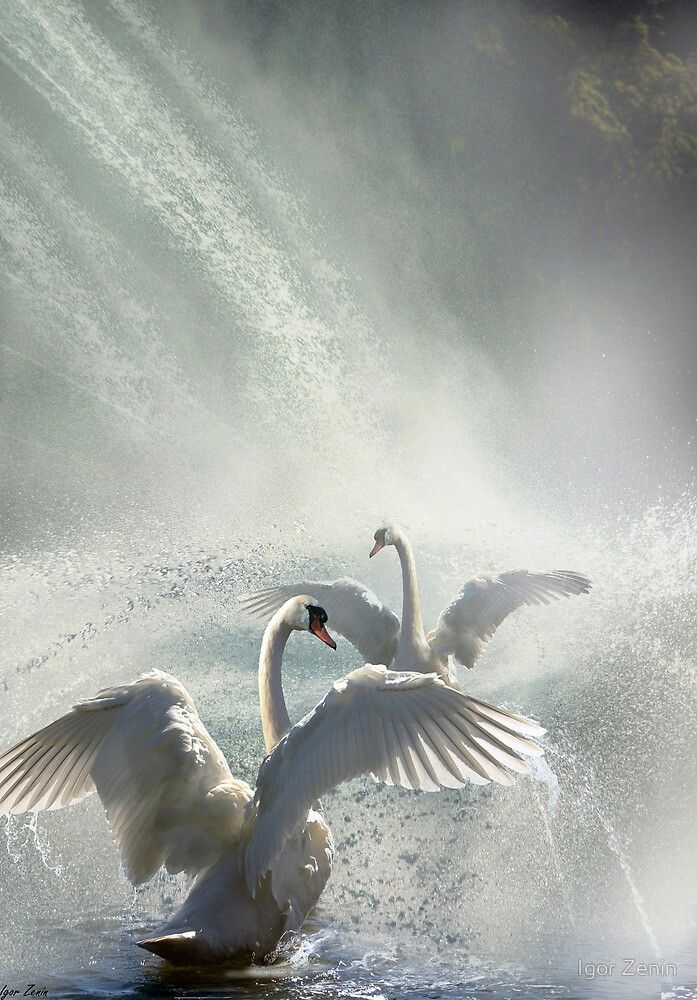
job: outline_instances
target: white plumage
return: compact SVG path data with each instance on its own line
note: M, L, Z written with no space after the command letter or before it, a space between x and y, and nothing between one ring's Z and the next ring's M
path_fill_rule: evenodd
M381 665L365 665L335 683L323 700L302 721L295 725L262 764L256 781L254 830L246 855L246 876L250 892L279 855L286 840L300 828L310 806L324 793L339 784L366 773L387 784L426 791L460 787L466 783L485 784L491 781L506 785L514 783L510 771L526 774L532 769L520 754L535 756L543 752L533 738L542 736L545 730L534 723L478 701L448 687L436 675L391 671Z
M545 604L563 597L588 593L592 582L582 574L563 570L541 573L520 570L476 577L465 583L457 596L440 614L436 628L426 634L422 623L414 557L410 543L404 531L395 525L387 524L375 531L374 555L386 545L396 546L402 568L403 590L403 623L364 585L347 577L331 582L305 582L269 588L241 596L242 608L253 616L266 617L294 595L308 591L319 594L332 619L333 626L358 649L364 659L400 669L436 672L449 684L457 684L456 675L448 662L451 656L464 667L471 668L484 651L487 642L507 616L524 605Z
M0 756L0 814L63 808L97 790L128 877L136 885L149 880L162 865L171 873L184 872L195 874L218 857L238 837L252 792L247 783L234 779L221 752L202 723L190 695L174 676L156 670L131 684L104 690Z
M330 582L304 581L300 583L267 588L243 596L240 600L243 609L253 617L268 618L291 598L304 594L312 594L326 611L333 628L346 638L358 651L365 662L390 665L396 653L400 627L399 619L386 605L382 604L374 593L363 584L347 576Z
M517 570L494 575L481 575L465 583L456 598L441 612L436 628L427 635L427 641L436 652L452 654L458 662L468 668L472 668L496 630L509 614L525 605L548 604L563 597L588 593L591 586L589 579L575 572L562 570L545 573L533 573L527 570Z
M535 723L483 703L449 687L433 674L398 672L368 664L335 683L325 698L301 722L290 728L281 683L281 662L286 641L293 630L307 630L334 646L324 626L327 617L316 598L301 595L288 599L266 627L259 662L261 717L268 754L259 771L256 791L233 777L217 745L206 730L187 691L177 679L158 670L125 686L107 689L0 755L0 813L62 808L96 790L102 802L126 872L133 884L145 882L161 867L196 876L186 901L161 930L138 944L180 965L262 958L274 950L283 934L300 926L317 901L330 874L334 847L318 798L337 784L367 773L388 784L423 790L460 787L466 782L512 784L512 773L529 774L530 766L524 758L542 753L536 741L545 731Z

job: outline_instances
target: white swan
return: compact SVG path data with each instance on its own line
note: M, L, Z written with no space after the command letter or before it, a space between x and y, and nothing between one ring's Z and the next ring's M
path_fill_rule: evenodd
M368 772L385 783L421 790L461 787L465 782L512 784L512 773L530 773L530 764L520 756L543 753L536 741L545 731L537 724L484 704L448 687L433 675L389 671L383 666L364 665L334 684L325 699L291 729L280 680L283 651L292 630L306 630L335 647L325 627L327 616L314 597L301 595L284 602L265 630L259 662L259 684L263 733L268 754L259 771L256 791L235 778L180 681L158 670L122 687L107 689L0 755L0 814L62 808L98 791L128 878L136 885L149 880L160 867L197 876L187 899L163 929L138 944L178 964L204 964L239 959L261 959L273 952L284 932L298 928L319 898L331 871L334 844L317 799L335 785Z
M565 596L588 593L592 582L580 573L561 570L540 574L521 569L494 575L481 575L466 582L456 597L440 614L436 628L426 634L422 621L413 550L405 532L395 524L385 523L375 531L371 558L387 545L396 547L401 564L403 589L402 625L389 608L366 586L348 577L331 582L309 582L269 588L242 596L241 603L247 612L256 616L267 616L294 594L308 590L315 594L331 616L333 627L350 641L365 659L403 670L435 672L450 685L459 684L450 657L469 669L473 667L495 630L511 612L524 605L543 604Z

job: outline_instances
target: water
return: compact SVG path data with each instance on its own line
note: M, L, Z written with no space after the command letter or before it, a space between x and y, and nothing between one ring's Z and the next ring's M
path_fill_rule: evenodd
M367 288L361 259L314 172L324 155L341 175L341 148L321 152L279 109L281 99L238 41L221 50L187 8L119 0L98 4L0 2L1 446L3 450L2 639L3 745L41 725L98 688L161 667L183 679L235 773L253 782L262 754L255 672L261 628L238 615L236 594L270 581L354 574L399 608L399 569L391 551L367 562L373 529L386 514L402 520L414 541L428 623L472 572L520 566L578 568L595 580L590 597L522 612L500 630L480 666L464 679L474 693L536 716L551 733L548 768L511 789L472 789L429 797L378 788L366 778L326 797L337 848L336 868L313 921L267 970L174 973L134 947L134 939L160 922L187 890L181 880L162 875L135 893L123 877L98 802L90 799L71 810L9 821L0 842L1 983L46 985L52 996L507 997L689 996L697 979L695 850L697 506L693 485L676 478L648 500L621 492L602 466L593 470L569 443L546 438L541 426L555 423L523 369L507 372L464 334L422 337L418 310L404 327L376 307L379 288L398 278L373 259L374 284ZM285 681L292 718L300 717L356 659L344 642L335 655L303 636L288 645ZM404 167L411 154L389 128L384 137ZM577 422L593 423L593 399L578 403ZM390 219L399 192L385 186L385 211ZM440 317L446 308L435 293L426 304Z
M337 865L312 928L261 984L281 995L414 996L508 995L649 995L659 982L682 984L692 978L693 877L681 860L693 844L688 805L647 812L656 783L683 789L691 761L678 765L684 736L667 738L656 753L653 731L629 722L619 744L613 736L614 719L602 719L590 734L580 725L593 694L580 698L572 674L593 669L594 650L573 653L587 614L619 616L625 609L616 597L530 612L497 638L501 648L491 676L472 677L472 689L532 712L563 740L564 751L550 754L550 767L512 789L475 789L432 797L381 789L367 780L334 792L326 803L337 844ZM240 620L233 597L252 580L244 567L254 560L197 552L177 564L160 550L160 563L136 551L99 566L71 554L34 567L15 561L4 568L16 623L4 674L11 727L8 740L53 716L84 693L156 665L172 670L193 691L203 716L237 773L252 781L262 753L255 694L255 666L260 628ZM164 972L154 959L142 958L132 942L174 906L185 888L178 879L163 876L135 894L123 878L98 803L91 800L69 811L9 821L2 861L7 978L50 982L52 991L66 995L82 992L212 995L229 989L244 997L261 988L248 978ZM355 659L344 642L335 657L302 636L289 646L285 676L292 716L298 718ZM661 968L677 964L678 974L608 981L580 976L578 963L617 963L630 958ZM527 645L550 644L570 665L543 676L521 672L518 635L522 629ZM325 575L326 561L298 559L263 572ZM422 555L424 591L435 589L444 556ZM393 597L398 588L396 566L384 562L380 590ZM667 701L654 721L664 733L676 707ZM341 563L359 572L366 553L346 552ZM645 774L626 773L637 752L648 760ZM647 669L629 658L634 682ZM586 679L591 689L599 683L598 675Z
M580 775L575 771L580 780L574 787L587 797L596 816L607 837L607 844L610 850L616 855L630 892L640 921L653 951L655 958L660 962L662 952L647 913L644 901L634 878L625 848L620 844L616 831L602 809L593 788L594 779L587 775ZM558 784L552 786L551 795L558 795ZM574 766L573 757L567 758L573 769ZM552 839L551 827L549 829L548 838Z

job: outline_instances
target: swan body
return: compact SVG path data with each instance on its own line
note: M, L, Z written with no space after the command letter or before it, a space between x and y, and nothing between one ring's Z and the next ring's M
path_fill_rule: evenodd
M319 815L308 817L309 836L303 831L289 846L284 861L284 881L275 897L268 884L255 900L249 894L241 870L240 852L249 836L244 822L254 796L248 783L233 778L215 742L205 730L187 690L174 676L156 670L131 684L104 691L0 757L0 811L4 813L60 808L98 791L128 879L136 886L148 881L162 865L171 874L183 872L196 877L191 892L176 914L156 935L138 943L177 964L199 964L263 956L273 950L284 933L300 924L320 895L331 869L332 841L327 826ZM63 760L56 769L53 760Z
M319 799L335 785L366 773L388 784L427 791L493 782L510 786L514 775L532 771L527 757L542 754L540 725L450 689L434 674L390 671L383 665L366 664L335 683L323 700L295 726L290 725L281 683L282 652L292 631L307 630L332 647L336 645L324 626L328 616L316 599L302 594L285 601L266 627L259 660L260 708L267 755L259 771L256 789L233 777L223 755L204 726L188 692L175 677L157 670L127 685L106 689L0 755L0 814L63 808L96 791L102 802L128 878L137 885L149 880L162 865L171 873L184 872L195 878L187 899L166 924L138 945L177 964L205 964L236 960L260 960L272 953L285 933L299 928L317 901L331 873L334 845Z
M266 878L252 895L247 885L243 866L245 849L251 831L247 830L237 849L223 853L214 863L199 875L186 899L169 921L157 932L138 942L141 947L177 965L207 965L233 961L246 963L265 959L274 952L283 936L298 929L317 902L331 873L334 848L331 832L321 813L310 808L301 830L288 842L271 878Z
M336 630L346 637L369 662L382 663L395 669L435 673L451 686L459 686L454 662L471 669L485 650L487 642L509 614L524 605L545 604L564 597L588 593L592 582L582 574L563 570L541 573L520 570L478 576L466 582L453 600L441 613L435 628L426 633L423 625L413 549L404 531L391 522L376 529L371 557L388 545L396 548L401 565L403 590L402 621L366 586L348 577L332 582L306 582L269 588L241 596L241 605L251 615L265 617L295 594L307 590L319 594Z

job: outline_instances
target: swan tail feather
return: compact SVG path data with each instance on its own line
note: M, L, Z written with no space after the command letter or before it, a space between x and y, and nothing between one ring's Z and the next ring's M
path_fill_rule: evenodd
M195 930L186 931L159 935L137 941L137 946L153 953L175 965L188 966L206 964L216 960L212 950L206 939Z

